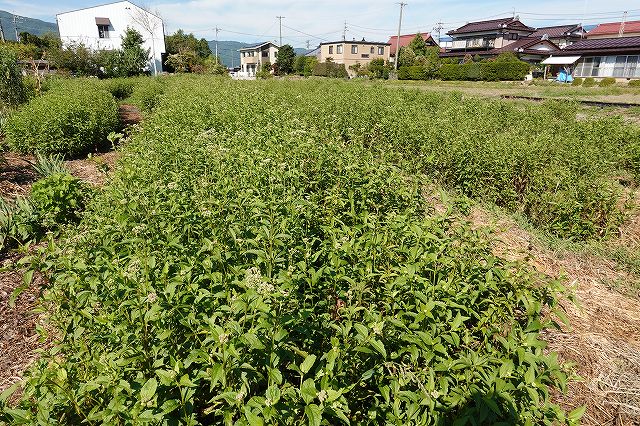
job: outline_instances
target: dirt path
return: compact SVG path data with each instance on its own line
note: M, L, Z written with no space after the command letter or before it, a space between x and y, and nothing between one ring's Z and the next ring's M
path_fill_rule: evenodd
M582 425L629 425L640 424L640 305L639 300L625 296L610 288L608 283L618 280L638 280L624 271L613 261L596 256L580 253L553 251L542 244L532 235L518 226L513 220L495 215L475 207L469 218L474 225L493 228L497 238L495 248L496 253L511 260L526 261L539 271L552 277L565 277L569 286L575 289L578 306L566 300L563 304L571 325L560 330L548 332L543 336L549 345L548 349L557 352L562 360L575 363L577 372L584 380L570 383L567 396L556 395L556 400L569 411L585 404L587 409L582 421ZM621 236L613 244L634 245L640 240L640 217L634 217L621 230Z

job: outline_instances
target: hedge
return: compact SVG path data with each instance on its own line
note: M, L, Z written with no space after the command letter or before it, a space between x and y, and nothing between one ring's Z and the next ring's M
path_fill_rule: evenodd
M512 81L523 80L529 72L530 68L529 64L522 61L487 61L485 62L473 62L462 64L444 64L440 67L439 76L442 80L463 80L502 81Z
M347 78L348 74L346 68L344 64L338 64L331 62L325 62L316 64L313 69L312 75L317 76L337 78Z
M105 141L108 134L119 127L118 106L114 98L109 92L87 85L81 91L51 91L35 99L11 115L6 125L7 141L11 149L23 153L61 154L66 157L75 156L86 152Z

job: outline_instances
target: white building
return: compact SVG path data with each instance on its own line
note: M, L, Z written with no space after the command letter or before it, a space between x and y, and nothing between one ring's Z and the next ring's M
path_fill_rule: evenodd
M103 5L85 8L58 14L56 18L60 36L64 46L81 43L94 50L111 50L120 48L122 37L128 27L135 29L141 34L144 40L144 48L149 49L151 58L147 69L155 74L162 72L162 56L165 52L164 24L161 18L128 1L121 1Z
M240 49L239 50L241 54L241 68L238 74L239 78L253 78L261 68L263 64L268 62L273 65L276 61L279 47L271 42L265 42L259 44Z

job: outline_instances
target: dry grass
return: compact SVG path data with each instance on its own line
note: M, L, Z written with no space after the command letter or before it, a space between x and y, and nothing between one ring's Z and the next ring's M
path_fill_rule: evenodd
M548 349L558 353L561 359L575 364L576 370L583 380L570 383L567 395L556 395L556 401L569 411L584 404L588 408L581 424L590 425L629 425L640 424L640 302L613 290L606 283L618 280L633 280L638 278L621 269L615 261L599 256L568 251L552 250L510 218L500 217L475 206L468 218L475 226L492 228L496 234L495 253L509 259L527 262L540 272L552 277L564 277L574 290L578 305L566 300L562 303L570 322L570 326L560 330L547 332L544 337L548 343ZM621 230L621 236L612 244L639 245L640 217L635 216Z

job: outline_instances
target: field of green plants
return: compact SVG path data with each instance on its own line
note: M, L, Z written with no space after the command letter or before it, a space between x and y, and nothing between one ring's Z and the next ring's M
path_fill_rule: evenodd
M566 388L568 370L546 351L539 333L563 317L557 302L565 294L561 284L494 255L488 237L467 224L463 213L470 200L489 202L522 215L541 231L571 240L605 239L626 218L625 187L640 177L640 131L615 117L576 121L576 105L558 102L527 105L408 90L325 81L232 82L223 78L182 76L152 83L163 87L143 90L139 103L148 106L144 124L134 131L108 184L93 194L79 224L68 228L32 260L31 269L42 271L50 283L43 300L53 344L28 372L19 404L6 404L10 391L0 397L0 420L12 424L312 425L361 424L415 425L476 424L571 424L579 420L582 409L567 414L551 401L550 390ZM461 198L448 203L446 213L437 213L429 192L435 183ZM111 87L110 93L137 94Z

